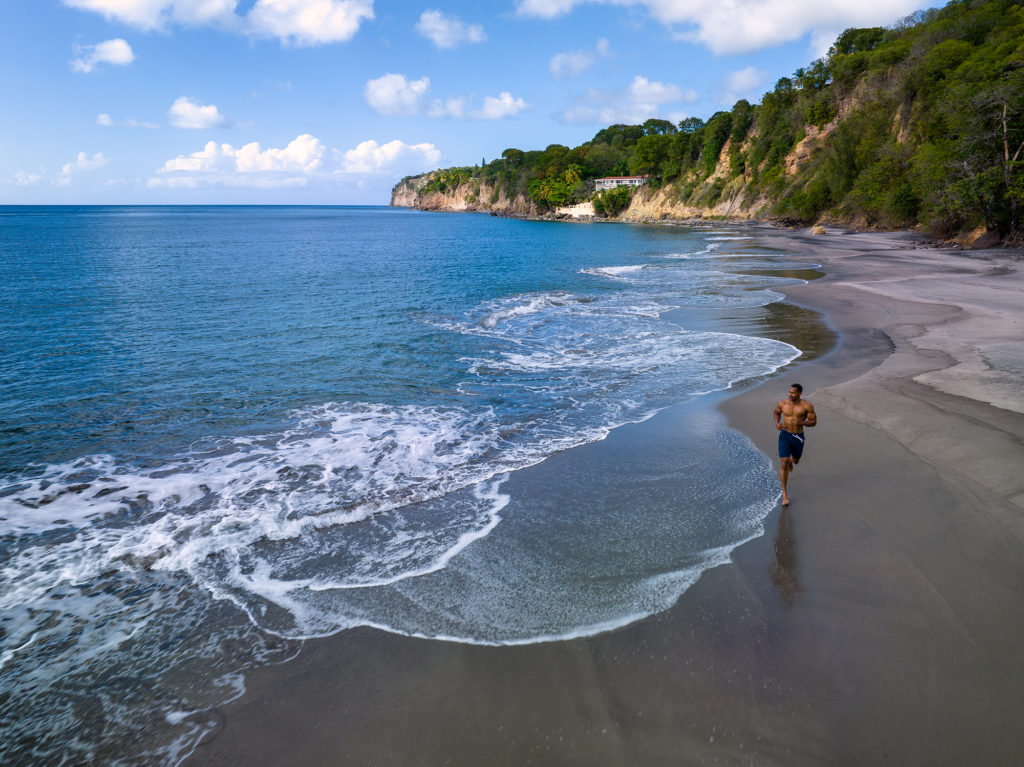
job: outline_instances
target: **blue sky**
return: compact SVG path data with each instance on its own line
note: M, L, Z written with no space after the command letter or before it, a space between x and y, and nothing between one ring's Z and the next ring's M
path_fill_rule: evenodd
M365 0L8 0L0 33L0 204L169 204L186 203L387 204L391 187L404 175L452 165L472 165L499 156L504 148L541 149L553 142L577 146L611 123L708 116L744 97L754 102L779 79L824 53L837 34L849 26L886 25L928 4L915 0L640 0L501 0L490 3Z

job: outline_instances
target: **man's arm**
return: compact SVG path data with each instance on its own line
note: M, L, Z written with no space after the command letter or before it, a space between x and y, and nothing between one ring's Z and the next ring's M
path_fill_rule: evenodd
M780 416L783 411L783 402L779 401L777 405L773 414L774 423L777 430L781 430Z
M810 402L807 402L807 414L806 419L804 422L804 426L811 427L815 426L817 423L817 418L816 413L813 406Z

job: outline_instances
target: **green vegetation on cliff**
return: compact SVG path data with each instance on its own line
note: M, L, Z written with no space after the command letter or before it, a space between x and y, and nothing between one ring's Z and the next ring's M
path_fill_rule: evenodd
M686 205L709 209L726 200L760 216L807 222L823 219L886 227L924 226L938 237L983 225L1005 237L1021 239L1024 229L1024 0L955 0L943 8L919 12L888 28L848 29L824 57L782 79L755 105L743 100L705 120L690 117L677 125L653 118L642 125L611 125L577 148L554 144L541 151L504 150L500 158L477 168L456 168L442 171L427 184L440 190L474 179L492 188L492 202L521 195L544 210L593 198L598 214L613 215L626 205L623 195L594 197L593 179L607 175L648 174L651 187Z

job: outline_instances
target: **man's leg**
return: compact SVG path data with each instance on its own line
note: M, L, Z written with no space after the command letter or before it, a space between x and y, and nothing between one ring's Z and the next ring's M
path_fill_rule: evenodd
M782 506L788 506L790 502L787 490L787 481L793 465L792 458L787 457L781 458L780 471L780 479L782 487Z

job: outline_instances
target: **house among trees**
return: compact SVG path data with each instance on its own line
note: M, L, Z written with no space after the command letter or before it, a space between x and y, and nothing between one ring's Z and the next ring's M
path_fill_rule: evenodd
M639 175L637 176L618 176L604 177L596 179L596 190L600 191L612 189L622 186L640 186L648 182L649 175Z

